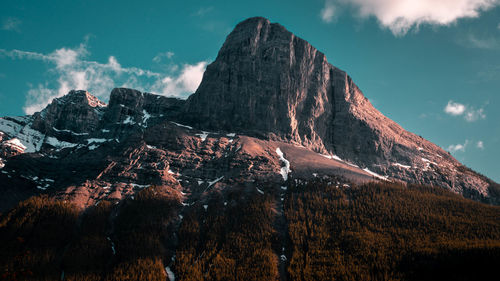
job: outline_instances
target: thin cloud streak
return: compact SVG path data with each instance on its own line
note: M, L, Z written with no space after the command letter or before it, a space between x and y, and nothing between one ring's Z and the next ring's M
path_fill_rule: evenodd
M5 19L4 19L2 23L1 29L4 30L9 31L13 31L20 32L20 26L22 22L20 19L13 17L9 17Z
M335 16L336 12L336 7L333 2L332 0L326 0L324 6L320 13L321 20L326 23L331 23L333 20Z

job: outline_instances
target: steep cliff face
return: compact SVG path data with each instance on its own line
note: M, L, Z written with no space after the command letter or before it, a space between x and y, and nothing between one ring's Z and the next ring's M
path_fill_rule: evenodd
M189 97L186 106L187 119L195 126L202 128L231 130L293 142L322 153L332 154L381 174L404 181L438 185L447 187L458 192L488 195L489 180L469 171L444 150L430 142L405 130L376 110L345 72L329 64L325 56L304 40L296 36L277 23L270 23L266 18L251 18L237 25L233 32L228 36L215 61L208 66L197 92Z

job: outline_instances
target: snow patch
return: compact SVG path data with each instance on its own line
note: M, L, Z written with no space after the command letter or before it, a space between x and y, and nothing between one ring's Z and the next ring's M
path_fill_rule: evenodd
M333 159L341 162L345 162L345 161L341 159L341 158L336 155L332 155L320 154L322 156L329 159Z
M113 255L116 255L116 252L114 243L109 236L108 238L107 236L107 240L111 243L111 247L112 249Z
M346 164L356 168L359 168L359 166L355 164L349 162L342 159L336 155L332 155L320 154L322 156L329 159L336 160L338 161Z
M53 130L57 132L64 132L69 133L73 135L77 135L80 136L84 135L88 135L88 133L77 133L70 130L64 129L58 129L54 127L52 127Z
M437 167L438 165L438 164L430 160L425 158L421 158L423 162L424 162L436 165Z
M32 129L28 124L21 124L17 122L25 123L29 117L21 116L23 117L11 117L9 118L18 121L18 122L13 121L2 118L0 118L0 131L1 131L10 136L14 136L22 142L27 148L24 152L29 153L39 151L43 143L45 135L36 130Z
M126 124L135 124L135 122L133 121L131 116L127 116L127 118L121 123Z
M103 143L108 141L112 141L110 139L94 138L89 138L88 140L87 138L87 142L88 144L95 143Z
M208 205L203 205L203 207L205 210L206 212L208 208Z
M171 121L171 123L175 124L177 126L185 128L192 130L193 128L193 127L181 124Z
M151 116L146 110L143 110L143 118L142 122L143 124L147 124L147 120L152 117Z
M51 137L46 137L45 142L50 145L53 146L58 149L69 148L75 147L78 145L76 144L58 140L57 138Z
M194 134L200 137L203 143L205 141L208 136L209 132L203 131L201 132L203 133L200 133Z
M20 140L16 138L13 138L9 140L4 142L3 144L8 146L16 148L21 151L24 152L27 148Z
M408 165L404 165L399 163L392 163L393 166L397 166L402 168L409 169L412 167Z
M382 176L376 173L371 171L367 168L366 168L362 170L368 173L373 176L382 180L388 180L388 177L386 176Z
M155 146L147 145L145 146L149 149L157 149L157 147Z
M284 181L286 181L288 178L288 173L292 172L290 168L290 162L286 159L284 158L284 154L280 149L279 146L276 150L276 152L279 157L280 161L284 162L286 166L282 167L281 168L280 173L282 176Z
M234 137L237 135L234 133L229 133L225 135L228 137Z
M171 267L165 267L165 270L170 281L175 281L175 276L173 272L170 268Z
M222 176L218 178L213 181L209 182L209 184L207 188L207 189L224 178L224 176Z
M144 188L149 187L149 185L139 185L141 184L130 183L131 186L135 188L143 189Z
M260 194L264 194L264 191L260 190L257 186L256 189Z
M100 145L93 144L89 146L88 147L89 150L94 150L100 146Z

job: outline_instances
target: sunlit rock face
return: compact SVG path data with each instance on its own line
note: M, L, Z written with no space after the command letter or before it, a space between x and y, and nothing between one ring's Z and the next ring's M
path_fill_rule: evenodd
M208 66L198 90L187 101L185 118L193 125L201 128L239 131L262 137L293 142L318 152L332 154L375 172L404 181L438 185L472 196L487 195L490 180L471 172L444 150L421 137L407 131L375 109L348 75L328 62L325 55L304 40L296 36L277 23L270 23L266 18L251 18L240 23L227 38L215 61Z

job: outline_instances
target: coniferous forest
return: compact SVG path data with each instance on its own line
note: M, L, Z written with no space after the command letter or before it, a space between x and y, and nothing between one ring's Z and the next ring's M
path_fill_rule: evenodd
M204 203L196 202L183 209L180 201L161 188L152 186L117 204L104 201L82 212L68 203L43 196L32 197L0 216L0 276L2 280L167 280L170 271L177 280L496 280L498 262L500 258L500 207L488 205L469 200L440 188L421 186L403 186L391 183L373 183L361 186L338 185L329 181L319 180L307 183L295 182L289 184L286 190L264 185L235 187L224 192L212 192Z

